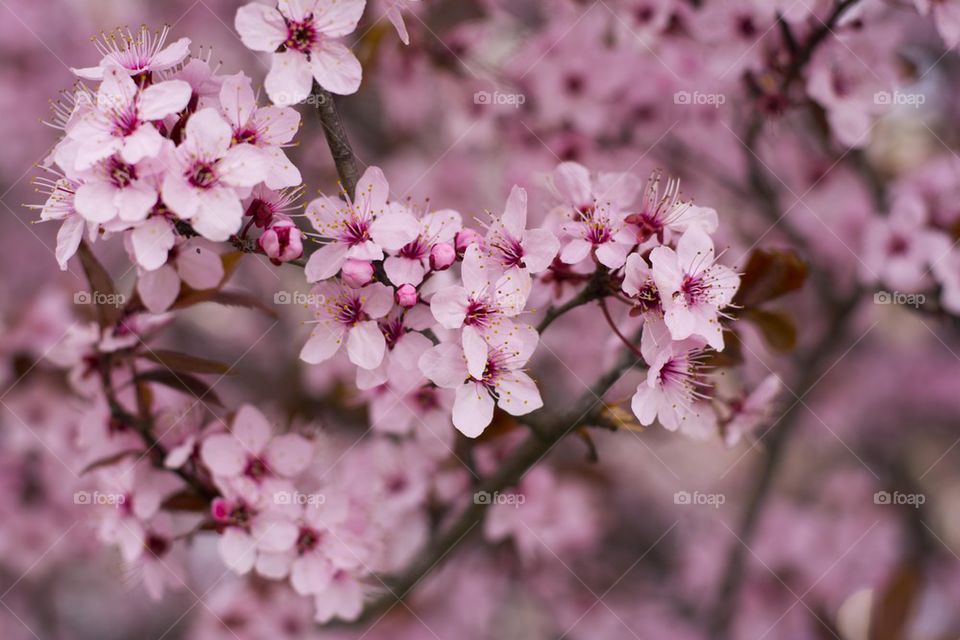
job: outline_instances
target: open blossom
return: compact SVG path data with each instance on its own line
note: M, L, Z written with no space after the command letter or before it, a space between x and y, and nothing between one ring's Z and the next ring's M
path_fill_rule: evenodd
M332 277L338 272L348 258L363 260L381 260L384 252L372 236L374 222L387 208L389 188L382 171L376 167L369 167L358 182L355 198L344 201L322 196L309 203L305 213L319 236L328 240L326 244L312 254L305 268L305 274L308 282L315 282ZM403 233L416 233L415 229L408 228Z
M309 95L314 79L324 89L337 94L352 94L359 88L362 72L360 63L349 49L337 40L353 32L365 8L365 0L280 0L276 8L257 3L250 3L240 8L236 15L235 26L245 46L252 50L272 53L272 65L265 81L265 88L271 100L277 105L287 105L303 101Z
M527 229L527 192L522 188L515 186L510 191L503 215L491 221L483 244L484 248L498 269L502 271L518 268L529 274L537 274L548 268L559 250L560 243L549 229Z
M90 222L105 223L115 219L130 223L143 221L157 202L162 175L166 165L158 158L146 158L137 163L127 163L118 155L113 155L97 163L87 171L81 172L84 181L77 189L74 202L77 212Z
M434 248L452 242L462 226L461 216L458 212L448 209L425 213L418 219L407 207L394 203L378 220L374 229L374 236L391 255L384 260L384 269L391 283L398 286L405 284L416 286L422 282L429 266Z
M386 342L376 320L388 314L393 305L393 290L382 283L373 283L360 289L356 289L332 282L324 282L315 286L311 292L316 300L313 306L316 322L310 337L300 352L300 358L311 364L318 364L329 359L338 351L346 336L348 358L357 366L366 369L375 369L382 362L386 348Z
M551 177L551 186L563 204L558 211L567 219L561 226L561 247L559 258L564 264L576 264L592 255L607 268L616 269L623 265L630 250L635 243L635 234L625 226L625 207L634 200L640 188L639 181L630 174L599 174L594 185L586 168L574 162L565 162L558 166Z
M652 320L644 325L641 351L649 366L646 380L640 383L631 401L631 407L641 425L651 425L655 418L668 430L675 431L682 426L688 430L687 422L695 423L713 416L708 407L704 408L700 401L706 399L709 385L705 378L705 370L702 361L702 344L694 339L674 341L662 321Z
M76 75L85 79L102 80L107 69L111 67L118 67L133 77L148 76L152 73L167 70L181 63L189 55L190 38L182 38L164 48L169 31L167 26L152 34L144 24L137 33L119 30L103 35L103 39L94 41L99 51L103 56L98 66L85 68L70 68Z
M288 510L277 504L274 498L275 491L284 490L292 491L292 485L274 485L272 491L255 494L239 491L230 485L221 487L224 496L214 499L211 505L211 513L220 533L217 543L219 555L228 568L240 575L246 574L256 565L259 553L281 553L290 549L296 542L298 529L294 520Z
M249 77L242 72L228 77L223 80L219 96L222 111L232 130L232 140L234 144L250 144L259 149L263 158L264 184L271 189L298 186L302 181L300 172L287 157L281 147L290 143L299 128L300 115L293 108L271 106L258 108Z
M658 289L667 327L675 340L682 340L694 336L702 337L717 351L723 350L724 344L721 325L719 321L723 309L729 305L739 285L739 277L737 273L724 265L716 263L712 239L700 227L692 227L679 239L676 250L666 246L655 247L651 253L652 275Z
M423 374L441 388L456 389L456 396L453 408L453 422L455 427L467 436L473 438L481 434L492 420L495 405L512 415L524 415L542 407L542 399L534 381L523 369L538 345L539 337L535 330L527 325L517 325L509 331L492 332L486 340L464 340L463 346L455 342L441 343L424 353L419 362Z
M670 241L672 233L681 234L692 226L697 226L709 233L715 232L718 225L717 211L709 208L696 206L691 203L680 199L679 180L669 179L662 195L660 191L661 174L656 170L649 179L638 209L628 214L625 218L626 227L635 233L635 244L642 245L652 239L660 244Z
M945 256L951 245L950 239L943 233L929 227L927 207L921 198L912 194L903 194L894 201L888 216L870 221L864 233L861 271L862 279L872 283L878 281L900 292L911 293L919 291L928 284L931 265Z
M484 340L497 334L509 334L514 326L511 319L522 313L531 289L531 280L517 267L511 268L494 282L490 282L479 245L473 244L467 250L463 260L461 274L463 286L453 285L440 289L431 298L430 307L434 317L446 329L464 328L461 334L465 349L468 341L476 345L478 349L484 349Z
M185 129L186 137L172 155L173 165L163 181L162 196L165 204L179 217L190 221L196 231L210 240L224 241L240 229L243 213L241 198L244 194L238 189L253 187L263 179L261 154L254 146L245 143L231 146L232 134L231 128L215 110L207 107L190 116Z
M219 482L234 486L252 483L258 485L272 478L292 478L304 471L312 460L313 445L302 436L292 433L273 436L271 425L257 409L247 404L239 409L234 419L229 433L213 433L204 440L200 452L202 460Z
M191 95L191 88L185 81L173 80L153 84L141 90L131 77L118 67L109 67L97 92L96 108L87 111L68 132L68 137L77 142L75 169L82 170L118 152L124 162L134 164L145 158L156 156L160 153L164 139L153 123L179 111L186 107Z
M652 269L644 258L639 254L631 254L626 261L624 272L624 279L620 288L630 297L634 304L634 311L641 314L652 313L662 317L663 309L660 299L660 294L653 277Z

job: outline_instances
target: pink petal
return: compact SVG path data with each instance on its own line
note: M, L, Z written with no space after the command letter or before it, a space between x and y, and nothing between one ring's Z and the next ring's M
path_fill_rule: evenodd
M146 120L159 120L181 111L187 106L192 94L192 88L187 82L180 80L170 80L151 85L141 92L138 102L138 110L141 117Z
M296 592L301 595L307 595L318 594L324 591L330 584L334 569L330 563L317 553L308 553L298 558L292 563L290 575L291 584Z
M155 71L161 71L167 69L176 65L183 61L189 54L189 49L191 42L189 38L184 37L166 47L153 56L149 66L150 70Z
M292 50L273 54L272 65L264 84L267 93L273 103L280 106L295 104L304 101L310 93L313 80L313 74L310 63L303 54Z
M310 364L318 364L328 359L334 355L341 345L344 328L340 325L331 323L330 325L319 324L315 327L311 336L304 345L299 356L301 360Z
M217 164L217 171L224 182L236 187L253 187L264 179L265 167L264 157L261 151L252 145L246 143L237 145L229 149L224 157Z
M456 397L453 408L453 425L466 436L472 438L479 436L492 421L495 402L484 386L479 383L469 382L458 387L456 391Z
M137 262L147 271L157 269L166 263L169 253L175 242L175 236L171 225L164 217L155 217L148 220L131 232L131 242Z
M312 461L314 449L312 442L297 434L285 434L273 438L267 446L265 457L270 468L279 474L288 477L296 476L305 470Z
M256 545L252 537L235 527L228 527L218 540L218 549L221 558L229 569L240 575L246 574L253 568L256 558Z
M315 24L318 31L330 37L342 37L351 33L355 30L366 4L363 0L340 0L333 2L326 1L318 3L314 11Z
M212 107L199 110L188 119L185 129L186 139L184 143L193 154L208 160L218 159L225 155L231 144L232 132L228 123Z
M179 275L182 280L193 289L198 290L210 289L216 287L224 277L223 263L219 255L215 252L203 241L199 239L191 239L184 243L179 249L176 262Z
M240 36L244 46L255 51L274 52L286 38L287 30L283 17L276 9L257 2L253 2L238 9L235 19L235 27Z
M89 182L82 185L77 189L74 199L74 206L79 214L91 222L98 223L106 222L114 218L116 214L116 208L114 202L116 191L111 185L103 182Z
M349 360L359 367L367 369L377 368L382 361L386 347L385 339L376 322L371 320L357 324L348 331L347 348Z
M305 275L307 282L312 283L331 278L339 272L345 260L348 246L337 241L323 246L311 255L305 267Z
M451 286L438 290L432 298L430 304L431 311L435 319L444 327L450 329L457 329L463 324L469 302L469 298L466 290L458 286Z
M232 435L225 432L211 435L203 441L200 451L200 456L205 465L216 475L227 477L232 477L241 474L245 468L249 451Z
M526 190L518 186L514 185L509 195L504 212L500 219L506 230L514 239L518 239L522 237L526 228L527 210L527 195Z
M381 283L373 283L362 288L360 297L364 311L372 318L376 319L384 316L392 309L394 296L393 289Z
M137 291L140 299L151 313L160 313L167 310L175 301L180 289L180 279L173 267L166 265L155 270L142 272L137 282Z
M452 342L439 344L424 352L418 363L420 370L426 377L439 387L449 389L459 388L469 376L465 358L461 346Z
M361 84L362 70L360 63L351 51L346 47L338 42L332 41L323 41L319 48L313 50L310 65L313 76L322 87L333 93L341 95L347 95L355 93Z
M421 260L417 259L401 257L388 257L384 263L384 269L391 283L397 286L408 283L415 286L420 284L423 280L425 270Z
M260 140L270 145L282 145L291 141L299 129L300 121L300 115L294 108L269 106L255 110L252 121L261 133Z
M527 414L543 406L542 398L535 383L526 373L515 371L503 376L496 386L498 394L498 406L509 414L518 416Z
M407 208L401 205L393 204L384 214L379 216L371 225L370 232L373 239L379 246L389 251L396 251L417 238L419 231L419 221Z
M64 221L57 233L57 242L55 256L61 270L67 270L67 265L69 260L76 252L83 237L83 233L85 226L84 219L79 216L71 216Z
M164 139L152 124L142 122L134 133L123 138L123 145L120 150L120 154L124 161L131 164L135 164L146 158L151 158L157 156L163 147Z
M194 229L201 235L209 240L221 242L228 240L231 235L239 231L242 223L243 209L238 195L234 190L226 187L216 187L199 193L200 207L192 222Z
M243 405L238 411L234 419L231 429L233 435L251 455L258 455L263 452L272 435L272 427L261 412L251 405Z
M227 76L223 81L219 95L221 107L228 121L235 130L244 127L251 118L256 108L256 102L250 78L241 72L234 75Z
M467 367L470 376L478 380L482 378L487 364L488 354L488 347L486 342L477 330L471 326L465 326L462 331L462 340L464 355L466 359Z
M524 252L523 260L527 271L532 274L539 273L546 270L552 263L560 248L560 242L552 232L546 229L534 229L525 232L522 244Z

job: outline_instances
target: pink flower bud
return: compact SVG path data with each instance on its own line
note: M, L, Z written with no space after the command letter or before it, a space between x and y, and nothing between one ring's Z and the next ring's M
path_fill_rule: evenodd
M429 261L431 269L435 271L441 271L450 267L456 260L456 249L448 243L440 243L435 245L431 248Z
M211 505L211 514L214 520L218 522L224 522L228 520L231 512L231 507L228 501L221 497L213 498Z
M349 259L344 262L341 272L341 276L345 284L354 288L361 288L373 279L374 270L371 262L362 260L353 259Z
M396 291L396 301L401 307L408 308L415 306L418 301L418 294L415 287L408 283L400 286Z
M301 232L289 217L276 215L271 224L258 239L258 246L271 260L275 264L286 262L299 258L303 254L302 236Z
M467 228L456 233L455 240L456 253L461 256L471 244L482 242L482 236L475 230Z

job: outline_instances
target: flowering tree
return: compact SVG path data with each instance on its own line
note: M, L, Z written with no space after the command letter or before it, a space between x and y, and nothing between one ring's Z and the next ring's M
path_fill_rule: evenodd
M152 598L190 587L188 565L217 556L230 575L244 576L207 605L206 637L308 637L329 622L341 633L425 636L425 629L489 628L489 596L478 610L434 611L461 578L493 592L515 561L556 620L533 621L529 637L634 635L632 617L603 602L614 628L591 611L621 579L579 576L567 559L601 553L617 528L604 518L600 474L620 497L632 486L615 449L657 434L681 450L714 446L740 457L757 448L766 452L739 494L742 510L728 530L741 543L681 569L665 593L639 599L650 637L765 637L788 615L752 615L764 591L748 579L772 486L811 391L863 338L865 303L910 303L909 314L942 318L960 312L954 160L940 153L916 173L885 165L865 151L884 119L924 95L905 91L897 60L907 7L867 0L801 2L557 1L518 4L340 0L282 0L239 7L233 25L243 46L262 55L268 70L217 65L184 37L170 43L168 29L113 32L95 42L101 59L82 59L50 122L62 134L41 167L39 219L58 222L55 257L62 271L79 266L86 281L80 302L94 314L71 323L43 357L61 382L57 397L69 398L77 433L50 451L78 460L74 503L95 506L97 535L138 575ZM907 629L924 594L918 566L892 559L870 579L872 602L846 582L812 606L804 600L823 578L814 568L800 595L772 571L806 611L788 621L796 637L915 637L852 634L856 626ZM215 387L235 369L187 337L209 313L214 334L229 332L240 315L294 316L310 330L286 335L302 365L292 386L253 373L244 394L223 400ZM452 202L405 198L404 135L434 118L436 140L451 137L449 124L471 115L471 154L449 159L442 146L427 164L452 163L457 185L439 188ZM953 1L918 2L911 28L934 25L949 49L959 40ZM509 189L503 200L469 164L483 154L498 156ZM935 532L910 513L911 558L925 553ZM725 505L729 493L668 492L675 504ZM252 261L293 287L253 294ZM379 116L363 115L363 100L343 102L364 84L379 88ZM378 138L383 167L363 162L351 139ZM568 571L597 602L573 612ZM484 45L506 29L521 37L504 54ZM304 136L301 120L314 110L322 128ZM685 533L690 549L716 529ZM252 338L240 357L269 347ZM339 182L323 182L330 159ZM645 169L652 153L667 169ZM444 102L422 101L431 86Z

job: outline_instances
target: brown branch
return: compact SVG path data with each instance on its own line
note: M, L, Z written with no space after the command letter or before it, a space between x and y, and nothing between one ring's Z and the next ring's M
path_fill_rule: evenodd
M319 118L342 186L348 196L353 199L355 195L356 187L360 175L355 155L351 146L332 95L314 81L313 96Z

